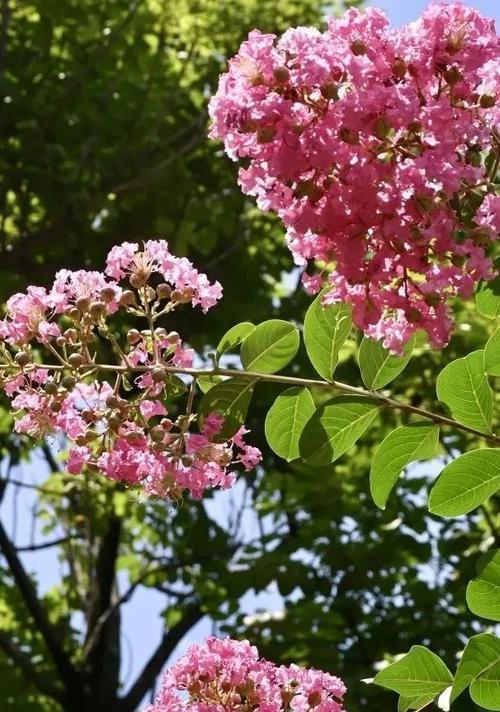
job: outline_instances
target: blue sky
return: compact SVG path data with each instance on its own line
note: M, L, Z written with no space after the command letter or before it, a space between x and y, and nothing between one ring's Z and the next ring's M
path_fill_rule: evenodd
M164 597L154 592L137 596L124 609L124 678L130 680L137 673L160 639L162 631L162 623L159 615L164 605ZM16 504L9 496L5 499L2 514L10 531L17 522L18 540L19 544L27 543L31 519L30 510L33 504L33 497L24 494ZM428 0L377 0L368 4L379 7L387 13L392 23L398 26L415 19L428 4ZM51 549L34 555L25 555L25 561L28 568L36 568L41 590L46 590L56 583L60 575L60 566ZM247 593L242 603L242 610L250 613L258 609L279 609L283 604L278 592L272 588L259 597ZM477 8L482 14L493 17L500 26L500 0L469 0L468 5ZM223 523L229 514L230 501L228 493L221 493L209 504L213 514ZM186 638L176 652L176 657L183 653L186 645L213 632L211 621L204 620L199 623L188 638ZM40 478L40 461L30 467L24 467L21 475L25 480L34 482ZM249 517L247 525L250 530L255 525Z

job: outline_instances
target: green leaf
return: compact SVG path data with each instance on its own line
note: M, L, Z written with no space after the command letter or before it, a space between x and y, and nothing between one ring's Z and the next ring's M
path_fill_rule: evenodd
M222 376L214 375L209 376L202 376L197 378L197 384L202 392L206 393L214 386L224 380Z
M403 696L423 704L424 700L429 703L453 683L452 675L441 659L429 650L421 646L413 646L407 655L398 661L380 671L374 678L374 683L381 686L392 690Z
M229 329L221 339L216 350L216 362L218 363L222 355L228 351L232 350L237 346L242 343L247 336L254 331L255 327L251 322L241 322Z
M433 457L436 453L439 443L439 427L421 424L416 424L408 426L402 426L387 435L375 452L372 462L370 474L370 486L372 497L376 505L383 509L392 490L402 470L410 463L415 461Z
M315 411L315 406L310 391L306 388L290 388L281 394L276 400L267 414L265 425L265 433L267 441L274 452L289 462L299 457L299 442L301 434L306 424Z
M446 517L452 517L468 513L480 505L500 489L500 449L478 449L465 453L447 465L442 471L431 491L429 501L429 509L432 513Z
M497 278L488 282L482 282L477 291L476 296L476 303L480 313L489 318L495 318L500 315L500 277Z
M382 344L381 341L375 341L364 337L359 348L359 364L363 381L367 387L373 390L378 390L389 383L396 378L399 373L403 371L410 359L415 345L416 338L414 334L404 347L404 355L400 357L392 355Z
M484 633L472 637L468 642L465 648L456 673L451 696L451 703L469 686L500 663L500 639L491 633ZM490 700L495 699L497 707L488 707L475 698L475 701L488 709L500 710L500 686L495 690L490 690ZM484 689L478 692L485 698ZM491 686L491 682L484 681ZM500 680L498 674L496 679ZM473 691L471 686L471 696Z
M199 411L202 418L213 412L224 416L224 423L221 431L215 439L222 441L232 436L244 422L251 399L255 381L236 377L224 381L212 387L202 398L200 402Z
M295 356L299 348L300 338L298 329L287 321L272 319L259 324L244 340L241 349L241 361L246 370L268 373L273 373L285 367Z
M400 696L398 703L398 712L409 712L410 710L414 710L418 712L428 706L429 701L427 696L414 697Z
M477 565L477 578L468 583L466 595L468 608L477 616L500 622L500 550L497 549L486 553L481 557Z
M500 328L498 328L490 338L486 344L484 352L484 369L487 374L500 377Z
M489 710L500 710L500 665L498 662L472 683L470 687L470 694L473 701L482 707Z
M484 371L484 353L481 349L471 353L465 357L457 359L445 367L440 373L437 379L437 397L449 407L453 417L462 424L488 433L491 427L493 408L493 396Z
M350 333L352 324L351 319L351 307L340 303L322 306L322 293L317 296L308 309L304 321L304 340L307 353L312 364L320 376L325 380L330 381L337 365L340 350Z
M351 447L362 435L377 415L379 406L367 398L346 395L333 398L316 411L304 428L299 444L300 454L308 463L321 466L332 463Z

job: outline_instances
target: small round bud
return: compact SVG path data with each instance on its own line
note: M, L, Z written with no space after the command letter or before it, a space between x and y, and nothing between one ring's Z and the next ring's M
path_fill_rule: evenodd
M78 446L83 446L87 443L85 435L81 434L75 437L75 444Z
M70 319L75 320L75 321L80 319L80 314L79 310L75 307L70 307L65 313Z
M88 309L90 305L90 299L86 297L81 297L76 300L75 304L78 311L82 313L87 312Z
M111 409L116 409L119 405L119 398L114 395L110 395L106 400L106 406Z
M53 381L49 381L43 385L43 389L46 394L51 395L57 395L58 391L58 385Z
M158 367L153 370L151 374L152 378L152 380L156 383L160 383L165 381L167 377L167 373L164 368Z
M116 290L112 287L106 287L101 290L100 295L102 300L106 303L112 302L116 295Z
M339 139L343 141L348 144L355 145L359 143L359 137L357 131L351 131L348 127L344 126L339 129L338 133Z
M290 76L289 69L285 66L282 66L275 68L273 73L274 77L278 83L283 83L287 82Z
M77 379L70 375L68 375L63 377L61 381L61 385L64 389L69 390L73 389L77 383Z
M135 293L130 290L126 290L122 292L118 303L122 306L130 306L136 304L136 298Z
M257 134L257 139L258 143L262 144L267 143L273 140L274 136L276 135L276 130L274 126L265 126L258 129Z
M148 276L141 272L139 273L135 273L130 276L130 283L133 287L138 289L144 286L147 282Z
M496 103L496 97L492 95L484 94L480 97L479 103L481 107L482 108L486 109L488 108L492 108Z
M129 344L134 345L138 343L142 338L140 332L136 329L130 329L127 334L127 340Z
M106 307L104 302L96 301L90 304L89 310L90 314L93 319L99 319L106 314Z
M85 436L85 440L87 443L95 440L99 437L99 433L95 432L97 431L91 430L90 429L86 431Z
M400 58L396 58L393 63L392 67L393 73L398 79L403 79L406 73L406 65L404 61Z
M320 91L323 97L328 100L337 100L339 97L338 90L338 86L333 82L329 82L324 84L320 86Z
M170 297L172 290L170 286L166 283L161 283L156 289L157 296L160 300L163 299L167 299Z
M133 443L134 442L139 442L142 438L142 434L136 431L133 431L128 433L125 436L126 440Z
M20 351L15 355L14 359L17 364L22 367L23 367L29 364L31 360L30 354L24 351Z
M173 427L173 423L171 419L167 418L163 418L160 422L160 425L165 432L169 432L172 428Z
M389 122L383 117L379 117L375 122L374 126L373 131L376 137L382 140L386 138L389 134L391 130L391 126Z
M366 54L367 48L365 44L365 43L360 40L355 40L351 43L350 48L351 50L355 56L360 56Z
M453 86L463 79L461 72L455 67L452 67L446 71L444 75L447 82L450 86Z
M81 412L81 416L84 421L84 422L89 423L95 422L95 421L97 417L93 410L86 409Z
M408 124L408 128L410 132L417 134L419 134L422 130L422 124L418 121L413 121Z
M68 328L63 332L63 336L68 340L74 342L76 341L78 337L78 333L76 329L74 328Z
M418 323L420 322L422 317L421 313L418 309L414 307L410 307L410 308L406 310L406 317L409 323Z
M430 294L426 295L424 300L427 305L431 307L435 307L439 305L441 301L441 300L438 294Z
M165 430L160 426L156 426L151 429L150 433L149 433L151 438L154 442L158 443L163 441L165 437Z
M61 403L57 401L54 401L50 403L49 407L51 411L56 413L61 411L62 405Z
M72 353L68 358L68 362L72 367L77 368L81 367L85 362L85 360L83 356L79 353Z
M62 348L67 345L67 340L64 336L60 336L56 338L56 345L60 348Z
M180 337L179 333L175 331L171 331L166 335L166 339L168 343L173 344L177 343L180 339Z
M121 425L122 420L119 414L117 413L112 413L108 418L108 425L109 429L115 432L117 432Z

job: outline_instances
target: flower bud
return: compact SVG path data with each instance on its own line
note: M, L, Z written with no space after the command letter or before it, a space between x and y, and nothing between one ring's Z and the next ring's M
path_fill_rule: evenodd
M94 430L88 429L85 434L85 442L87 443L91 442L95 440L99 437L99 433L98 433Z
M274 77L278 83L283 83L287 82L290 76L289 69L285 66L282 66L275 68L273 73Z
M129 344L134 345L138 343L142 338L140 332L136 329L130 329L127 334L127 340Z
M67 345L67 340L64 336L60 336L56 338L56 345L60 348L62 348Z
M90 299L86 297L81 297L77 299L75 303L77 308L79 312L83 313L87 311L90 305Z
M78 337L78 333L76 329L74 328L68 328L63 332L63 336L69 341L74 342L76 341Z
M406 65L403 59L399 58L396 58L393 63L392 67L393 73L398 79L403 79L406 73Z
M170 297L172 290L170 286L166 283L161 283L156 289L156 291L157 295L160 300L164 299L168 299Z
M51 411L56 413L60 411L62 407L62 403L58 401L54 401L50 403L49 407Z
M421 321L422 317L420 310L415 307L410 307L410 308L406 310L405 314L408 321L408 322L413 324L418 323Z
M96 320L99 319L106 314L106 307L104 302L96 301L90 304L89 311L92 318Z
M165 430L160 426L156 426L151 429L151 430L149 434L153 442L159 443L163 441L165 437Z
M160 426L162 427L165 432L169 432L172 428L173 427L173 423L171 419L167 418L163 418L160 422Z
M434 308L440 304L441 300L438 294L430 294L426 295L424 300L427 305Z
M482 108L486 109L488 108L492 108L496 103L496 98L494 95L484 94L480 97L479 103L481 107Z
M450 86L453 86L463 79L463 76L459 70L455 67L452 67L446 71L444 75L447 82Z
M321 701L322 697L320 692L318 691L314 691L309 694L308 698L308 702L311 707L314 707L319 705Z
M350 48L354 55L357 56L365 55L367 50L365 43L360 40L355 40L351 43Z
M117 432L121 425L122 421L122 420L121 416L117 413L112 413L108 418L107 420L109 429L115 432Z
M64 389L69 390L73 389L77 383L77 379L75 377L70 375L67 375L63 377L61 381L61 385Z
M276 130L274 126L266 126L258 129L257 134L257 142L261 144L267 143L273 140L276 134Z
M79 310L75 307L71 307L65 312L66 316L75 321L80 319L80 314Z
M342 126L338 132L339 139L343 141L348 144L355 145L359 143L359 137L357 132L351 130L345 126Z
M119 398L114 395L110 395L106 400L106 406L111 409L114 409L118 407L119 403Z
M337 100L339 97L338 90L338 86L333 82L329 82L320 86L320 91L323 97L328 100Z
M124 290L121 295L119 301L120 306L130 306L136 304L136 297L134 293L130 290Z
M86 409L81 412L81 416L84 421L84 422L89 423L95 422L97 418L95 412L89 409Z
M166 339L168 343L173 344L177 343L180 339L180 337L179 333L175 331L171 331L166 335Z
M386 138L389 134L392 128L389 122L383 117L379 117L375 122L374 126L373 131L376 137L382 140Z
M30 354L24 351L20 351L15 355L14 359L17 364L22 367L23 367L29 364L31 360Z
M43 385L43 391L49 395L57 395L59 388L58 390L58 385L53 381L49 381Z
M106 303L112 302L116 295L116 290L112 287L106 287L101 290L100 295L102 300Z
M163 382L167 379L167 375L168 375L164 368L158 367L153 370L151 374L152 378L152 379L155 383L159 383Z
M139 271L134 273L130 276L130 283L133 287L138 289L146 285L147 282L150 275L143 271Z
M77 368L81 367L85 362L85 360L81 353L76 352L76 353L71 354L68 358L68 362L72 367Z

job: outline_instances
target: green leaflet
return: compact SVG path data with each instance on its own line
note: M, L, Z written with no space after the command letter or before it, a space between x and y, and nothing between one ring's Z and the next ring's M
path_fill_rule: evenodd
M266 438L273 451L285 460L290 461L299 457L299 443L300 437L306 424L315 411L315 405L309 390L305 388L290 388L282 393L276 400L267 414L265 425Z
M500 622L500 549L486 552L480 559L477 566L477 578L469 582L466 594L468 607L474 614L495 621Z
M349 335L352 325L350 307L340 303L324 306L321 301L323 292L314 299L307 311L304 322L304 341L309 358L316 371L325 380L330 381L337 365L340 350Z
M462 424L489 433L491 429L493 406L493 396L484 371L484 353L481 349L471 353L465 357L457 359L448 365L442 370L437 379L437 397L449 407L453 417Z
M452 517L468 513L480 505L500 489L500 449L487 448L474 450L461 455L446 466L442 471L431 491L429 501L429 508L432 513L447 517Z
M369 399L359 396L340 396L332 399L316 411L304 428L299 444L300 454L308 463L321 466L329 464L336 460L358 440L378 414L378 405Z
M272 319L264 322L255 327L249 335L243 340L241 348L241 359L243 366L246 370L267 373L274 373L285 367L294 357L299 349L300 337L298 329L287 321Z
M375 341L364 337L359 348L359 364L363 381L367 387L373 390L378 390L389 383L396 378L398 374L402 372L410 360L416 341L415 335L413 335L404 348L404 355L400 357L392 355L382 344L380 341Z
M375 452L370 472L370 487L373 500L377 506L384 508L390 493L403 469L411 462L433 457L436 453L439 443L439 426L415 424L400 427L387 435Z

